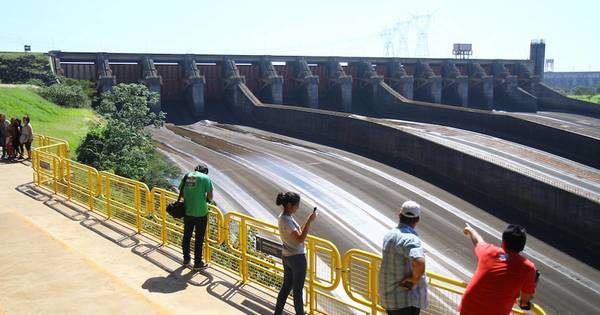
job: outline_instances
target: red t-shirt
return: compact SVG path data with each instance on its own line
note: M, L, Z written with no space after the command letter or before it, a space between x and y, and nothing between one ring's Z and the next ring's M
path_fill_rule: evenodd
M476 272L466 289L459 307L460 313L466 315L476 314L481 315L506 315L510 313L513 305L521 292L534 295L536 286L535 280L536 274L536 269L533 263L517 253L506 253L502 248L486 243L479 243L475 248L475 253L478 259L478 264Z

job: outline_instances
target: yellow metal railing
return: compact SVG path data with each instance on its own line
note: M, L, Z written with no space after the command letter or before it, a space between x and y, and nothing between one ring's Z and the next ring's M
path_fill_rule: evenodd
M131 227L138 232L152 236L161 241L163 245L180 247L183 234L183 223L166 214L166 206L177 199L177 193L157 188L149 189L145 184L106 172L100 172L94 168L68 159L69 147L67 141L35 134L35 147L32 153L32 162L35 184L45 188L102 215ZM305 286L306 307L311 314L376 314L384 311L378 303L377 279L381 257L373 253L355 249L349 250L342 256L335 245L329 241L309 234L306 241L307 255L307 276ZM269 290L277 291L281 284L283 276L282 260L257 249L257 241L278 242L279 233L276 225L236 212L223 213L215 206L209 205L209 219L203 253L206 260L238 274L242 281L256 283ZM462 281L427 272L430 306L422 312L428 314L457 314L456 310L467 283ZM533 314L546 314L539 306L534 305ZM526 314L515 309L513 314Z

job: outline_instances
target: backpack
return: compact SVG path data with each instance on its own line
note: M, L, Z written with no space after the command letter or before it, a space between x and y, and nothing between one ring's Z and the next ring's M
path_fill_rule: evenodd
M185 205L183 201L181 201L185 187L188 175L186 174L183 179L183 184L178 197L177 201L170 203L166 208L167 213L176 219L179 219L184 217L186 213Z

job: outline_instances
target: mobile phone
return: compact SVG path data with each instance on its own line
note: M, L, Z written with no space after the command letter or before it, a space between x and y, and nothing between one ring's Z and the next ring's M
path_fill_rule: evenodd
M317 210L317 207L314 207L313 212L314 214Z

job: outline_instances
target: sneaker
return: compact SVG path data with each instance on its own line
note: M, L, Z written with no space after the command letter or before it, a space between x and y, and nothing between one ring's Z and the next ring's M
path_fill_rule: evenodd
M191 259L184 259L183 261L183 265L186 266L190 265Z
M197 271L206 269L209 265L207 263L201 262L199 263L195 263L193 269L193 270Z

